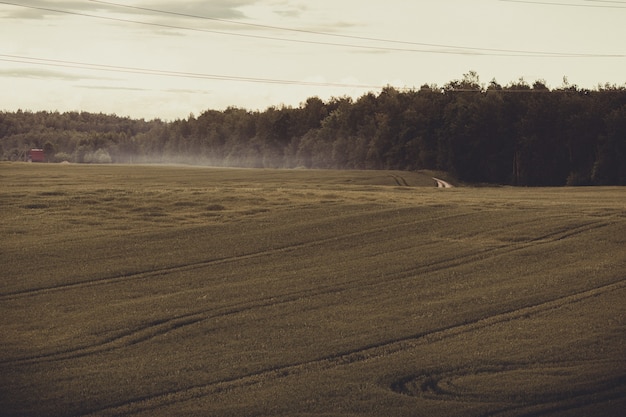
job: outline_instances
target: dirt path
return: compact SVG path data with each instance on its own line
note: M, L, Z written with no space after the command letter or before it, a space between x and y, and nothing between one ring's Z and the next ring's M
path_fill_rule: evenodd
M432 179L436 182L437 188L452 188L455 187L451 184L443 180L433 177Z

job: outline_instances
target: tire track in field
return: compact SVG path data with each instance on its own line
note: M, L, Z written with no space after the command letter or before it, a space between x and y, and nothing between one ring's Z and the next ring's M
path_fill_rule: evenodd
M329 285L266 297L246 302L200 310L167 319L154 320L128 331L122 332L91 345L78 346L64 350L38 355L7 360L0 360L0 364L34 363L72 359L123 348L137 344L180 328L213 319L220 318L256 309L285 304L308 298L343 292L352 289L354 284L364 287L382 285L380 282L365 284L359 279L345 281L340 285ZM449 263L449 260L441 260L416 269L410 269L410 276L419 269L423 272L431 269L437 270L436 265ZM393 277L386 280L387 283L409 275L404 270L401 277Z
M4 293L0 295L0 302L17 298L35 296L40 294L93 286L111 284L132 280L144 279L156 276L166 275L172 273L189 271L215 265L256 258L279 253L289 252L309 247L317 246L344 239L351 239L378 232L391 230L397 228L404 228L409 225L415 225L433 222L429 219L411 221L395 224L391 226L381 226L367 230L363 230L339 236L334 236L267 249L240 255L212 259L129 273L83 281ZM609 224L597 221L588 223L584 225L565 229L570 232L560 238L572 236L586 230L578 230L590 225L597 224L601 227ZM556 231L549 234L534 238L526 242L518 242L521 244L545 240L562 233L562 231ZM454 218L469 216L475 213L467 212L438 217L437 221L443 221ZM393 213L396 209L384 210Z
M422 345L434 343L499 324L557 309L614 291L626 289L626 278L615 282L535 304L509 310L474 320L399 338L369 345L323 357L291 364L287 364L264 369L245 375L175 390L148 395L78 414L84 416L94 415L105 416L127 415L144 412L226 391L242 388L293 375L321 371L332 368L386 357L416 348Z
M282 294L269 296L259 299L231 305L197 311L167 319L152 321L128 331L123 332L94 344L85 346L77 346L69 349L33 356L0 361L0 364L13 363L31 363L72 359L123 348L147 341L153 338L181 328L209 320L241 313L261 308L280 305L298 301L303 299L344 292L352 289L356 286L363 288L381 286L417 275L455 267L461 265L486 260L486 255L499 256L507 254L534 246L538 243L546 244L579 234L594 229L605 226L601 221L593 224L586 224L573 229L569 229L565 232L553 232L536 238L528 242L518 243L512 247L508 246L486 249L482 251L440 260L399 272L387 277L382 283L377 279L371 282L365 282L360 279L344 281L339 285L329 285ZM243 259L238 256L235 260ZM429 245L428 241L422 245Z
M327 286L270 296L256 300L197 311L168 319L154 320L134 329L122 332L91 345L76 346L68 349L33 356L0 360L0 364L17 363L31 363L39 361L49 361L70 359L130 346L150 339L176 329L203 321L235 314L258 308L283 304L304 298L345 291L350 288L351 284L361 282L357 279L345 282L340 286ZM0 295L0 302L19 298L84 287L120 283L129 280L135 280L204 268L209 266L261 257L279 253L288 252L346 239L350 240L361 236L430 222L426 219L395 224L391 227L386 225L339 236L335 236L246 254L151 270L94 280L36 289L10 294ZM442 217L448 219L467 216L473 213L459 213ZM398 210L388 210L393 213Z
M600 402L606 402L623 396L623 390L626 385L626 377L622 375L605 376L608 367L613 368L617 363L613 360L582 360L578 361L506 362L502 363L497 362L479 366L453 367L425 371L420 374L403 378L391 384L391 389L400 394L416 397L424 397L432 400L490 404L499 408L482 414L485 417L489 416L510 415L512 411L517 415L540 415L566 410ZM540 375L547 371L557 372L567 375L568 371L573 372L581 366L594 370L587 373L585 384L572 390L566 379L559 384L553 383L550 390L540 391L519 389L516 384L508 391L499 389L493 392L475 389L469 384L463 383L463 378L470 377L478 378L482 377L491 378L510 375L514 377L517 372L521 371L525 373L536 372ZM504 401L514 405L498 406Z
M21 297L35 296L40 294L77 288L115 283L136 279L142 279L177 272L183 272L213 265L233 262L261 257L325 244L343 239L351 239L378 232L404 228L409 225L417 225L423 223L431 223L430 219L419 219L396 224L381 226L338 236L332 236L314 240L286 245L240 255L212 259L135 272L70 283L4 293L0 295L0 302ZM443 220L471 215L475 213L468 212L439 217ZM382 211L391 213L399 211L396 208Z
M409 185L405 179L401 176L399 175L390 174L389 176L396 182L397 186L404 187L409 187Z

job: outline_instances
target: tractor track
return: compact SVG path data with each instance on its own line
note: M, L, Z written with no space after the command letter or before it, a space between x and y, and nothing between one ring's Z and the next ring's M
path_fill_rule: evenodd
M104 415L108 416L129 415L152 410L229 390L240 388L311 371L321 371L332 368L386 357L416 348L421 345L433 343L472 332L498 324L528 317L576 303L614 291L626 289L626 278L621 280L550 300L502 312L467 322L459 323L433 330L373 344L315 359L263 369L249 374L170 391L147 395L78 414L75 416ZM620 379L619 384L626 382Z
M403 229L410 225L417 225L431 222L431 220L420 220L400 223L389 226L384 226L337 236L332 236L305 242L296 243L235 256L229 256L147 270L76 282L9 292L0 294L0 302L23 297L30 297L52 292L101 285L113 284L132 280L136 280L199 269L215 265L229 263L272 255L281 253L285 253L347 239L350 240L362 236L379 232L389 232L395 229ZM608 226L606 222L597 221L587 223L583 225L556 231L518 243L520 245L543 241L557 236L559 240L596 228ZM437 222L471 215L473 213L461 213L438 217ZM494 250L490 248L487 252Z
M133 329L124 331L94 344L78 346L68 349L27 357L9 359L0 361L0 365L9 364L23 364L72 359L123 348L144 342L169 332L210 320L238 314L257 309L296 302L304 299L345 292L357 287L362 288L385 286L392 282L413 278L419 275L439 271L512 253L542 244L548 244L592 230L607 226L607 223L595 222L562 231L557 231L537 237L527 242L519 243L491 248L480 251L438 260L411 268L386 276L382 282L378 279L366 282L358 278L336 284L329 284L287 293L273 295L250 301L200 310L170 318L151 321ZM276 249L242 257L231 258L220 262L229 262L261 256L280 251ZM164 271L151 272L148 276L167 274L181 269L168 269ZM190 267L186 266L186 270L198 268L216 263L214 260L206 265ZM318 245L328 241L335 241L335 237L313 243ZM303 248L310 244L302 244ZM424 245L430 244L424 241Z
M397 229L403 229L411 225L417 225L432 222L428 220L420 219L391 225L379 226L365 230L361 230L351 233L303 242L252 252L246 254L217 258L147 270L76 282L9 292L0 295L0 302L16 298L34 296L45 293L92 286L118 283L130 280L141 279L204 268L209 266L257 258L280 253L286 253L301 249L323 245L327 243L353 239L370 234ZM460 213L437 218L443 221L450 219L471 215L473 213ZM397 210L388 210L392 212Z
M548 361L490 363L479 366L453 367L426 371L421 374L403 378L391 384L391 389L399 394L417 397L424 397L432 400L490 404L496 408L480 415L483 417L508 416L538 416L618 399L623 396L623 390L626 385L626 375L614 375L600 380L589 375L587 384L573 390L565 383L560 391L556 386L552 392L524 392L516 389L514 393L491 392L480 390L474 390L470 387L460 385L455 381L459 378L484 376L488 378L492 376L505 375L518 372L538 372L539 375L547 369L565 373L570 370L581 366L581 362L547 360ZM582 362L587 367L603 369L616 366L615 361L603 360L591 360ZM511 405L501 406L503 396Z
M390 174L389 176L394 180L397 185L397 186L404 187L409 187L409 185L405 178L399 175Z

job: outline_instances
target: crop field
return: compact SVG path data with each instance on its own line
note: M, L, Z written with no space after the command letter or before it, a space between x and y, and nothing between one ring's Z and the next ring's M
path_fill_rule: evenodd
M626 405L626 188L550 188L466 187L436 189L429 173L378 171L250 170L171 166L116 166L4 163L0 165L0 416L345 416L623 416Z

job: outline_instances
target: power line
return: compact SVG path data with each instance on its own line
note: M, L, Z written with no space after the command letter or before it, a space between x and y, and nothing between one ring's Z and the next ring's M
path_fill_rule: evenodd
M388 47L337 43L283 38L269 36L227 32L156 23L144 22L135 20L96 15L79 12L18 4L10 2L0 1L3 4L32 9L104 20L143 25L171 29L192 31L231 36L307 44L361 49L385 51L427 53L453 55L475 55L509 57L567 58L625 58L626 54L587 54L544 52L539 51L505 50L482 48L461 47L450 45L427 44L411 43L415 45L456 49L458 50L442 50ZM394 41L379 39L380 42L394 42ZM377 38L368 38L373 41ZM504 1L516 1L514 0L500 0ZM324 34L322 31L316 34Z
M471 47L455 45L428 43L380 38L350 35L325 32L294 28L268 25L245 22L227 19L203 16L194 14L183 13L144 7L127 5L103 0L86 0L90 2L102 4L129 9L147 11L155 13L220 22L235 25L291 32L347 39L360 40L394 44L411 45L423 47L445 48L461 50L474 51L494 52L512 54L527 54L567 56L571 56L573 54L522 50Z
M498 0L502 2L517 3L540 5L559 6L566 7L571 7L594 8L598 8L621 9L626 9L626 6L600 5L579 4L571 3L560 3L540 1L520 0ZM617 3L624 4L624 2L613 1L585 0L588 1L592 1L600 3Z
M383 87L376 85L320 82L312 82L281 79L273 79L253 77L245 77L222 75L160 70L156 69L133 67L96 64L84 62L61 60L2 54L0 54L0 61L67 68L124 73L160 76L183 78L215 80L225 81L290 85L344 88L352 88L379 89ZM401 90L409 88L398 88Z
M312 82L293 80L235 76L162 70L146 68L97 64L83 62L32 57L14 55L0 54L0 61L35 65L87 70L146 75L181 78L253 83L304 86L339 88L353 88L373 90L379 90L385 87L378 85L322 82ZM501 89L487 89L447 88L443 86L432 91L445 92L462 92L485 93L493 92L502 93L541 93L555 91L547 89L533 89L529 88L519 89L510 89L505 87ZM397 90L402 91L417 91L414 87L391 87Z
M364 45L344 44L328 42L300 40L296 39L289 39L269 36L227 32L214 30L195 28L165 24L145 22L135 20L96 15L85 13L72 11L25 5L8 2L0 1L0 4L4 4L31 9L71 15L126 23L130 23L162 28L191 31L239 37L298 43L328 46L333 46L364 49L403 52L414 52L427 53L448 54L479 55L478 51L473 53L466 51L439 51L435 50L381 47L377 47Z

